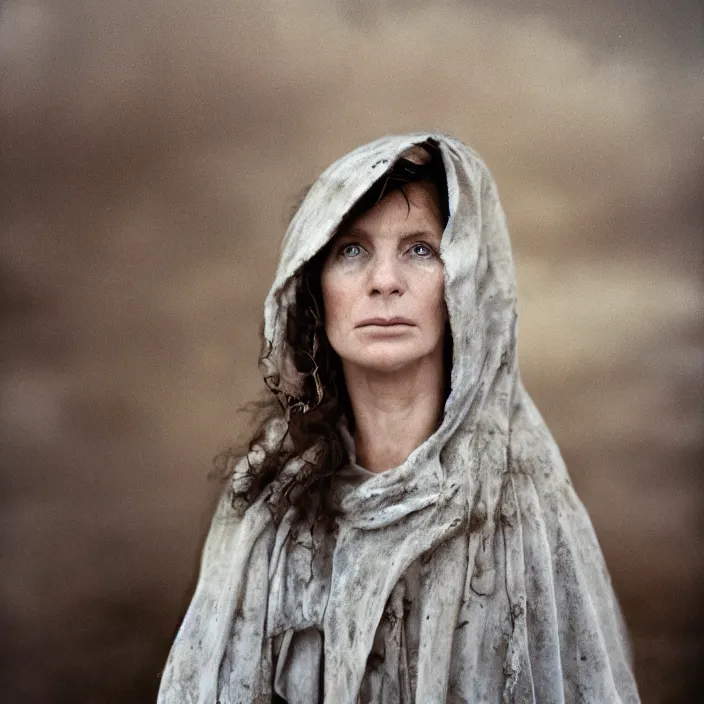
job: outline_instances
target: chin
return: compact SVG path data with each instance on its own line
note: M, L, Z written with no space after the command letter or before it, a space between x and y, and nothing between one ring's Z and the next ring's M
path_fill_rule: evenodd
M355 355L349 355L348 360L357 366L377 372L394 373L418 361L429 353L425 350L409 349L409 347L401 345L379 345L380 349L367 349Z

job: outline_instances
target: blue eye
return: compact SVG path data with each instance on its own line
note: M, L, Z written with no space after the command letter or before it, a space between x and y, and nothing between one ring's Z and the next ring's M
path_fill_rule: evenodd
M414 254L418 256L423 258L427 258L431 256L434 252L428 245L421 243L417 243L411 247Z
M340 253L341 256L347 258L353 258L358 256L361 252L361 247L356 244L348 244L341 248Z

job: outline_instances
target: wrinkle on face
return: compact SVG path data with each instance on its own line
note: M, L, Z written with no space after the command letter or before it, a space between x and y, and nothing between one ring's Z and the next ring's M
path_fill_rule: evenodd
M370 209L349 223L335 238L322 270L321 281L325 311L326 332L332 346L343 361L370 369L394 371L419 360L442 347L446 320L444 296L444 267L439 255L443 225L434 185L420 182L406 185L403 192L395 190ZM371 318L389 319L402 316L409 324L395 331L374 329L360 324Z

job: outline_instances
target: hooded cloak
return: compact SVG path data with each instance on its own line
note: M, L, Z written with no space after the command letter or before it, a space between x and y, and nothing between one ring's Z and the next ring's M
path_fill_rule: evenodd
M339 513L334 532L292 507L279 511L286 483L275 480L246 508L233 501L232 487L248 482L256 456L240 463L217 508L203 552L199 582L164 668L159 704L271 702L275 693L291 704L379 702L560 703L614 704L639 702L623 620L590 519L573 488L557 445L518 377L516 287L508 233L494 182L479 155L455 139L443 134L425 133L386 137L356 149L329 167L311 188L285 234L275 280L265 303L263 373L282 392L294 397L302 384L286 342L287 312L294 303L300 268L327 244L350 208L405 151L429 139L438 143L447 178L449 217L441 243L447 308L453 343L451 386L440 427L398 467L373 475L355 465L353 441L342 427L352 460L334 484L333 500ZM291 480L308 467L304 457L291 460L282 474ZM280 442L286 422L272 421L263 444Z

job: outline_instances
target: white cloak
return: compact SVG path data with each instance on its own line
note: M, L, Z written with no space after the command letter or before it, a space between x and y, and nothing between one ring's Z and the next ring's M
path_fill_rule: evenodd
M519 378L516 355L517 326L515 277L504 215L490 173L476 153L448 135L425 133L383 138L353 151L328 168L312 187L285 234L277 274L265 304L264 336L269 343L263 370L277 369L279 390L294 395L299 382L285 340L286 312L293 302L299 268L329 241L347 211L401 153L431 137L439 143L447 178L450 215L440 252L445 268L445 294L453 340L451 387L440 428L398 467L369 477L352 464L335 485L335 500L340 511L335 534L305 520L293 508L275 517L270 510L273 484L244 512L224 492L204 548L199 582L165 666L158 701L162 704L271 702L275 692L291 704L356 704L360 702L592 704L638 703L623 621L591 522L571 484L560 452ZM231 482L245 481L252 463L243 462ZM282 429L272 426L272 438Z

